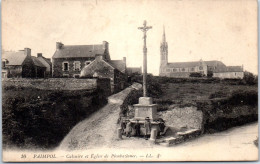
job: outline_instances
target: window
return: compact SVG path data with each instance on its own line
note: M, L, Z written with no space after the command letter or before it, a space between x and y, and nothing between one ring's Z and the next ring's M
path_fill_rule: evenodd
M177 72L177 69L173 69L173 72Z
M183 73L185 70L185 68L182 68Z
M68 71L69 69L69 63L67 62L63 62L62 67L63 71Z
M73 77L75 78L79 78L81 76L78 74L74 74Z
M166 69L166 72L171 72L171 69Z
M74 70L76 71L80 71L81 70L81 66L79 65L81 65L80 61L74 61L73 66L74 64Z
M191 71L194 71L196 69L192 68L191 67Z
M2 61L2 68L5 68L6 66L6 61Z
M90 61L85 61L85 66L86 66L92 62Z
M63 74L63 77L69 77L69 74Z
M198 68L201 70L203 70L203 67L201 66Z

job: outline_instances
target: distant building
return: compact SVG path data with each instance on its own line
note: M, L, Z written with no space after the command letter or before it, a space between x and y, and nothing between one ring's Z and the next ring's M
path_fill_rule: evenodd
M141 75L142 73L142 67L127 67L127 72L128 76L130 76L134 74L138 74Z
M52 77L52 66L51 59L50 58L46 58L41 54L43 53L37 53L37 58L46 68L45 78L46 77Z
M218 69L213 72L213 77L221 78L225 79L223 78L236 79L243 79L244 77L244 75L243 66L228 66L224 69Z
M109 51L108 42L104 41L103 44L89 45L65 45L59 42L56 43L56 50L52 58L52 72L53 77L79 77L82 69L83 68L89 64L94 60L96 55L102 55L104 59L105 60L109 61L110 59Z
M46 74L46 69L45 65L42 64L41 61L38 60L37 57L33 56L30 57L32 58L34 65L34 67L35 71L34 69L35 75L34 77L39 78L44 78Z
M109 43L104 40L102 44L90 45L78 45L68 46L61 43L56 43L56 50L52 58L52 72L53 77L68 77L72 78L79 77L91 77L110 78L111 82L111 88L115 91L119 90L124 88L126 79L126 58L123 58L123 60L111 60L109 52Z
M82 69L81 72L80 77L90 77L109 78L111 81L111 92L117 92L123 89L124 89L126 80L126 75L118 69L117 69L116 65L113 64L105 60L104 60L102 55L97 55L94 61L93 61ZM117 62L117 65L121 65L122 63Z
M211 61L202 61L204 60L189 62L178 62L168 63L168 45L166 41L165 30L163 32L163 36L160 48L160 69L159 76L175 77L186 78L191 77L191 75L195 73L199 73L203 76L215 77L222 78L243 78L243 69L239 68L239 66L232 67L228 67L223 63L220 61L215 60Z
M7 51L3 52L2 57L2 78L19 77L24 77L22 78L30 77L34 77L35 75L34 69L34 65L33 61L31 57L31 50L30 48L26 48L23 50L21 50L17 52L9 51Z
M2 55L2 78L42 78L46 77L46 66L37 58L33 56L31 56L31 49L29 48L25 48L24 50L16 51L18 52L10 51L4 51Z

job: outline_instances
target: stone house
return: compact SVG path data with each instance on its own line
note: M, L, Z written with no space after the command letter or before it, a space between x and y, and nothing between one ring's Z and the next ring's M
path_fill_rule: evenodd
M42 64L41 61L39 61L37 57L33 56L31 56L32 60L33 60L35 76L33 77L38 78L45 78L46 74L46 69L45 65Z
M89 64L94 60L96 55L102 55L104 58L104 60L110 60L110 57L108 47L108 42L104 41L103 44L91 45L65 45L59 42L56 43L56 50L52 58L52 76L56 78L57 77L79 77L81 71L83 67Z
M37 58L33 56L31 56L31 49L29 48L25 48L24 50L16 51L18 52L10 51L4 51L2 55L2 78L44 78L46 75L46 69L47 69L43 63Z
M243 66L227 66L226 68L222 69L218 69L213 72L213 77L224 79L226 78L233 79L243 79L244 77L244 75Z
M112 93L117 92L123 89L124 89L126 80L126 75L118 69L117 70L116 66L104 60L102 55L97 55L94 61L93 61L88 65L84 67L81 71L80 77L91 77L106 78L110 79L111 87L111 91Z
M71 78L82 77L91 77L110 78L111 82L111 87L113 91L117 91L124 88L126 80L126 58L123 58L123 60L111 60L109 52L109 43L104 40L102 44L88 45L65 45L59 42L56 43L56 50L52 58L52 76L56 78L61 77L67 77Z
M2 78L7 78L20 77L24 78L31 77L35 77L35 70L33 61L31 57L31 50L30 48L26 48L23 50L21 50L17 52L9 51L7 51L3 52L2 57Z

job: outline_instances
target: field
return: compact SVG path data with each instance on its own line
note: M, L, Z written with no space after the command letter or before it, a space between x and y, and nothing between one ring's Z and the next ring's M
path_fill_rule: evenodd
M162 87L163 93L160 98L161 99L165 101L167 100L171 101L175 104L180 104L178 105L184 106L195 105L196 101L201 100L208 100L214 98L225 98L230 97L233 92L241 90L242 91L257 91L257 87L255 86L241 85L228 85L224 83L189 83L185 82L187 83L170 83L162 84Z
M207 132L221 131L234 126L240 125L258 120L258 94L257 77L251 79L253 80L240 79L242 80L232 79L197 78L190 78L188 79L148 76L148 95L154 99L154 103L158 104L158 115L167 121L169 126L173 126L178 129L185 128L201 128ZM141 82L141 76L132 78L136 81Z

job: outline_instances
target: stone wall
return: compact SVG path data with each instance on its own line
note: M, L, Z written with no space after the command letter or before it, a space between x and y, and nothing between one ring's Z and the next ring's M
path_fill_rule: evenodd
M238 126L251 122L257 121L258 119L258 105L243 104L246 100L241 101L241 104L233 104L232 105L231 100L222 99L218 99L220 100L203 101L197 102L198 110L201 110L203 114L202 131L208 133L212 133L225 130L232 127L237 126ZM254 98L250 97L251 101Z
M177 130L180 130L184 128L187 129L202 129L203 115L202 111L197 110L197 108L195 107L188 107L182 108L176 107L174 108L164 112L158 112L159 117L165 120L167 126L173 127Z
M74 75L80 75L81 70L85 67L86 64L84 63L87 61L91 61L95 59L96 58L72 58L66 59L60 58L62 59L55 59L57 58L53 59L52 65L53 77L60 78L58 77L63 77L64 74L68 75L70 77L74 77ZM74 61L80 61L80 63L81 69L77 71L74 70ZM63 62L69 62L69 70L67 71L63 71L63 65L62 67Z
M6 68L2 69L2 73L4 69L7 73L7 76L8 78L13 77L22 77L22 66L6 66Z
M17 78L13 79L3 79L2 82L2 87L12 87L10 86L17 87L30 87L39 89L54 90L92 90L98 88L103 90L107 93L111 94L110 87L110 79L86 79L66 78L60 78L40 79L34 79Z
M222 78L222 79L226 78L235 79L243 79L244 75L244 72L221 72L219 73L213 73L213 77L218 78Z
M4 85L12 80L8 81L4 81L2 98L3 124L2 128L3 130L3 147L13 146L17 147L30 149L39 148L52 148L58 145L59 143L75 124L89 116L94 112L100 109L107 102L107 98L105 95L104 90L96 89L91 90L87 89L65 90L70 86L67 86L63 89L56 89L50 90L44 83L41 89L33 87L36 82L38 87L40 82L35 80L19 81L12 82L13 85ZM52 85L56 83L54 78L52 81L45 84ZM74 83L70 82L69 84L75 84L77 79L73 79ZM69 82L65 80L59 82L62 83ZM29 81L29 85L20 85L25 84ZM93 79L92 82L96 82Z

